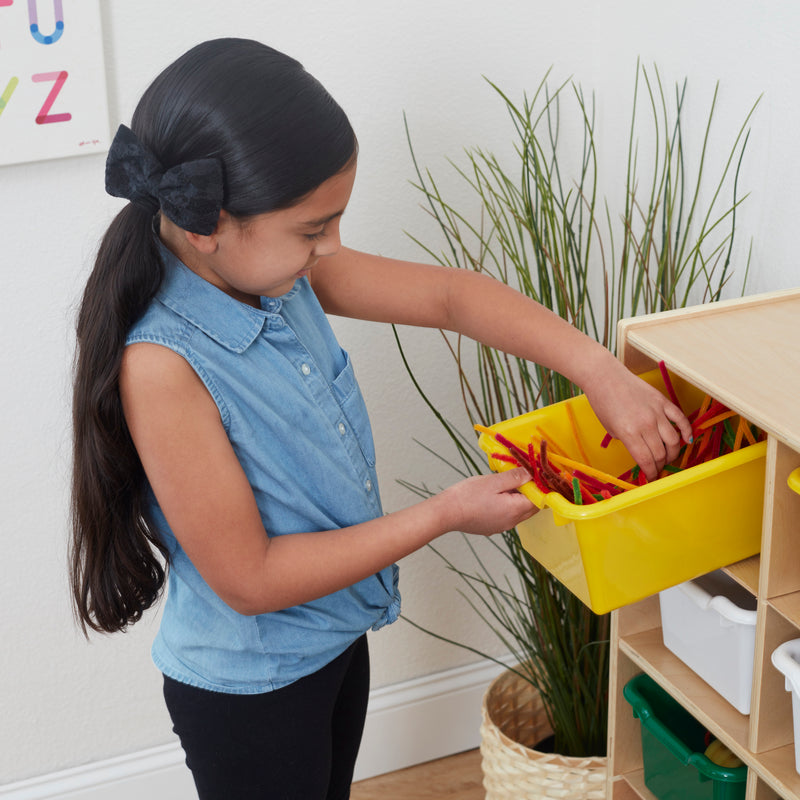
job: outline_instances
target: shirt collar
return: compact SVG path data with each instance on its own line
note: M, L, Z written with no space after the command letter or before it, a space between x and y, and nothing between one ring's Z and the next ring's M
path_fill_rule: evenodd
M186 267L163 243L159 242L159 247L165 268L165 276L157 296L159 301L227 349L236 353L242 353L253 343L262 330L270 314L262 309L258 309L236 300ZM296 284L289 292L281 297L282 302L288 299L299 289Z

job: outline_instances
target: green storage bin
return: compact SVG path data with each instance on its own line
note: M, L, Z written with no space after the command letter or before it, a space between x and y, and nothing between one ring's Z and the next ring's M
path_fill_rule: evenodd
M632 705L634 717L640 719L645 785L660 800L744 800L746 788L747 767L725 768L714 763L704 756L706 729L648 675L640 674L629 681L623 688L623 696Z

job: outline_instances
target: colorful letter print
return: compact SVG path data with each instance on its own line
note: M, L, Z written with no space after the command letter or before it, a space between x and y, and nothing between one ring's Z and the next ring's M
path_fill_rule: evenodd
M9 164L106 151L109 143L109 128L99 0L0 0L0 164Z

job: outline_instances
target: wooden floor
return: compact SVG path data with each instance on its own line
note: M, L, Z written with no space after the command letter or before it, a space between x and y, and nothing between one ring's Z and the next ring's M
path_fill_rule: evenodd
M354 783L351 792L351 800L428 800L434 798L438 800L485 800L485 793L482 784L481 757L478 749Z

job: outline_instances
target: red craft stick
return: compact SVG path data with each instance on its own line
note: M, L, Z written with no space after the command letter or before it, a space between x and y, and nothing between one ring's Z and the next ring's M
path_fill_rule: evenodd
M490 457L496 460L504 462L509 463L517 467L522 466L519 461L512 456L503 453L495 452L491 453Z
M666 388L673 403L683 412L682 408L669 375L664 361L662 359L658 365Z
M702 446L698 446L693 456L689 461L687 466L691 467L704 462L707 460L707 455L711 448L713 440L711 432L709 430L702 441Z
M501 434L497 432L491 432L497 442L506 447L513 456L533 475L532 468L527 455L521 448Z
M597 502L593 495L583 484L579 482L579 488L583 504L592 504Z
M531 442L528 446L528 451L530 462L532 466L534 482L538 489L544 494L548 494L551 490L544 481L542 477L533 443Z
M593 491L598 491L602 488L604 488L608 485L596 478L576 469L573 471L573 475L579 479L583 485Z
M723 435L724 433L724 429L722 425L718 425L713 434L712 446L710 454L710 458L715 458L721 455Z

